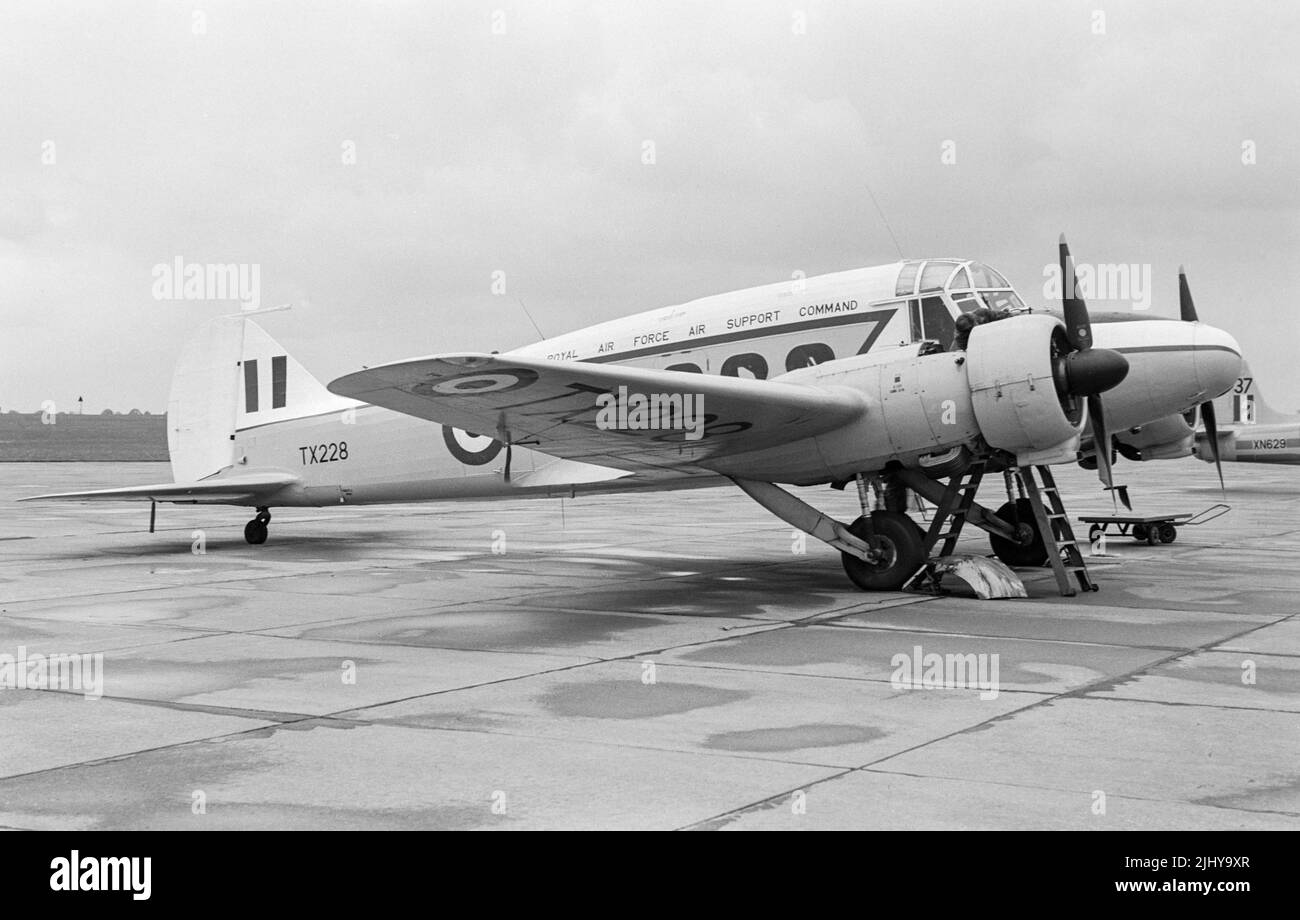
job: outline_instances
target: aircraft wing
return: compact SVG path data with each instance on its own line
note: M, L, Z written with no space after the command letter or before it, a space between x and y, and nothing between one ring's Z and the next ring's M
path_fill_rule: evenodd
M198 503L236 503L270 495L299 481L297 477L287 473L261 472L242 474L191 482L159 484L76 492L55 493L26 497L18 501L54 500L75 501L103 501L137 500L163 502Z
M452 354L408 360L360 371L335 380L327 387L333 393L556 456L635 471L703 463L713 459L780 446L838 428L867 410L864 396L853 389L579 362L550 361L506 355ZM636 396L642 396L651 408L643 417L662 422L665 416L652 410L657 403L680 401L684 423L693 421L688 405L703 419L702 436L695 440L681 426L636 428ZM611 410L607 394L619 397ZM620 418L618 404L627 410Z

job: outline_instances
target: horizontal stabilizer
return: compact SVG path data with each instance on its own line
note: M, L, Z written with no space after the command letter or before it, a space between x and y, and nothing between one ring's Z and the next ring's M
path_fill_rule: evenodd
M286 487L299 482L299 478L289 473L266 472L240 474L191 482L153 484L120 488L47 494L23 498L18 501L56 500L61 501L108 501L131 500L189 503L237 503L268 497Z

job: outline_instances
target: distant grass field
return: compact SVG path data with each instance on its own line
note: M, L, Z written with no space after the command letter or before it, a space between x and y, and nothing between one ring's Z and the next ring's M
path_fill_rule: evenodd
M0 461L50 462L56 461L168 461L166 417L162 415L56 415L54 424L43 424L41 412L25 414L0 414Z

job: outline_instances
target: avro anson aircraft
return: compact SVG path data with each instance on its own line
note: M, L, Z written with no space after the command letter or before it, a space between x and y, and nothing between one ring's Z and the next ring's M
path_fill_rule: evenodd
M240 315L210 321L184 349L176 367L167 409L173 483L41 496L47 499L139 499L154 502L231 504L258 509L244 531L250 544L266 542L271 508L692 488L731 482L785 521L840 550L848 575L862 589L897 589L926 563L922 531L905 513L907 490L927 478L954 477L975 462L1008 473L1008 494L1015 471L1094 457L1104 484L1110 486L1110 456L1111 432L1143 432L1142 454L1157 457L1165 446L1188 450L1183 414L1229 390L1240 374L1240 348L1229 334L1204 323L1116 314L1093 318L1068 283L1060 315L1027 308L1005 278L984 264L958 259L925 258L720 294L607 322L499 354L440 354L366 368L322 386L255 323ZM970 505L968 521L988 531L1003 559L1043 564L1031 551L1041 529L1014 498L996 511ZM863 514L850 525L833 520L782 487L856 483ZM1074 264L1061 238L1061 278L1074 281Z

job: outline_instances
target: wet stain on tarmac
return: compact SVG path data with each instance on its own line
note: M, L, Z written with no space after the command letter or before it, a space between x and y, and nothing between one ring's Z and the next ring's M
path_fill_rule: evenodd
M1300 776L1292 774L1281 778L1257 783L1253 780L1247 779L1247 787L1238 792L1220 794L1193 799L1193 803L1225 808L1277 812L1294 815L1300 814Z
M193 830L318 828L345 829L444 829L504 826L510 819L492 814L486 797L482 804L439 803L365 807L337 802L325 805L283 800L299 794L287 791L265 793L262 801L245 800L261 778L280 769L280 753L263 754L255 741L271 737L282 729L244 734L235 739L184 745L158 752L125 756L91 766L80 766L0 780L0 822L20 827L50 827ZM340 760L326 774L341 782L351 782L351 766ZM203 810L195 814L196 793L202 793Z
M725 705L747 699L752 695L745 692L694 684L667 682L644 684L634 678L567 684L548 689L538 701L553 714L565 717L616 719L625 720L661 717L709 707Z
M886 737L888 732L868 726L845 724L814 723L805 725L718 733L709 736L703 746L710 749L738 752L773 753L865 743Z
M199 661L165 658L123 657L114 659L104 685L106 696L129 697L136 695L166 699L184 699L247 686L257 681L269 681L283 686L302 680L339 679L341 660L353 661L358 670L381 661L342 654L336 656Z
M344 639L416 647L467 649L533 649L551 647L565 647L600 641L634 630L649 628L664 623L660 619L630 614L577 613L556 611L537 612L524 610L486 611L477 606L474 610L435 611L413 616L394 617L325 626L303 631L301 639Z

